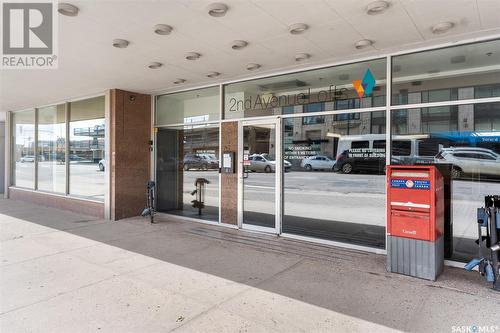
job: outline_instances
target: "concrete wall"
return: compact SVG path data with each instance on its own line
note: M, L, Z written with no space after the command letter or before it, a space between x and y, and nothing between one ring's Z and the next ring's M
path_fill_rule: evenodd
M150 177L150 146L149 142L151 138L151 96L114 89L110 93L110 121L111 163L111 219L116 220L139 215L146 205L146 184Z

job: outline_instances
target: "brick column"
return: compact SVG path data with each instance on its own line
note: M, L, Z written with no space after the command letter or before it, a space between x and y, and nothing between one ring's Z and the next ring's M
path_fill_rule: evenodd
M221 149L223 153L232 151L235 152L235 173L221 173L221 223L237 225L238 211L237 213L238 199L238 167L237 163L238 145L238 122L225 122L221 124Z
M117 220L128 217L138 216L146 205L146 184L150 177L150 146L149 142L151 138L151 96L114 89L110 92L110 136L111 146L110 159L111 182L110 186L111 198L111 220Z

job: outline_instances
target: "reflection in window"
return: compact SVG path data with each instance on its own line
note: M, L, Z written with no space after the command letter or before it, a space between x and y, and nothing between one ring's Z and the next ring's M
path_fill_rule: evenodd
M282 231L286 233L375 247L384 249L385 239L385 133L380 133L383 129L370 123L381 116L385 122L385 113L364 112L340 115L321 116L322 122L313 128L301 125L300 118L288 118L292 121L283 128L283 159L291 164L290 172L284 172L283 213ZM359 202L363 202L363 206L369 213L370 219L364 218L363 214L359 214ZM372 134L371 129L378 130Z
M282 114L291 110L285 108L295 106L300 107L319 103L324 104L320 111L343 110L385 105L385 91L386 59L378 59L369 61L307 71L229 84L224 87L224 119L231 119L268 116ZM354 88L353 81L363 80L369 69L376 81L373 90L366 93L361 92L361 98ZM319 123L318 118L311 118L304 120L306 124Z
M492 85L488 85L480 86L476 87L475 92L474 90L475 96L475 98L485 98L496 97L500 96L500 84L496 84Z
M28 110L30 111L25 111L13 113L12 128L13 139L12 142L13 146L12 150L13 172L13 185L15 186L33 189L34 187L34 173L35 151L35 129L34 125L35 121L35 110Z
M344 100L337 100L335 105L335 109L338 110L344 110L348 109L359 108L360 102L360 100L358 99L346 99Z
M324 103L311 103L313 104L308 104L304 106L304 113L319 112L324 111ZM309 117L303 117L303 124L305 125L322 124L324 121L324 117L320 116L313 116Z
M500 60L500 40L483 42L409 54L393 57L392 89L393 93L392 100L394 105L410 104L481 98L500 96L500 71L498 67Z
M104 97L98 97L90 99L70 103L70 121L69 125L70 139L70 149L68 161L70 168L69 184L70 194L85 197L89 199L103 201L105 193L104 160L108 156L105 156L105 106Z
M392 111L392 123L399 121L407 124L399 125L408 128L406 132L394 133L392 144L393 149L392 164L436 164L442 167L449 166L452 183L452 200L453 210L452 214L454 243L453 247L452 260L467 261L477 255L477 246L474 241L477 237L477 229L471 227L475 219L476 208L484 205L484 196L497 191L500 183L500 103L487 103L483 104L453 106L438 108L404 110L407 119L398 116L404 111ZM402 145L405 140L411 144Z
M374 112L371 112L371 133L380 134L385 133L386 125L386 120L385 111L378 111Z
M156 98L156 112L155 125L183 124L188 124L198 122L211 121L220 119L220 97L219 86L208 88L195 90L178 93L162 95Z
M157 135L157 207L158 211L208 220L218 222L219 216L219 126L195 125L160 129ZM197 182L203 182L203 208L200 210L192 204L196 198Z
M499 118L500 110L500 103L486 103L484 104L476 104L473 111L474 115L474 129L477 131L500 131L500 116Z
M456 106L445 106L441 107L425 108L421 110L422 133L427 133L443 131L454 131L458 130L458 114Z
M66 170L64 161L65 157L65 138L66 134L65 109L65 105L60 105L38 109L38 153L39 157L38 166L38 190L61 193L65 193L66 189Z

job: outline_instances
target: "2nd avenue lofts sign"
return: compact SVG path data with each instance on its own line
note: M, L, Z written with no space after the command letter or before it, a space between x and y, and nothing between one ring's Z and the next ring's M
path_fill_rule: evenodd
M339 89L334 85L329 85L328 89L324 89L313 92L310 87L303 92L277 96L273 93L257 94L249 96L243 99L234 97L231 97L228 102L228 111L233 112L238 112L250 110L265 110L273 108L296 105L302 105L317 102L328 102L343 98L343 94L348 89L344 88ZM353 86L359 98L370 97L376 85L376 81L370 69L367 69L362 80L358 80L352 81ZM314 93L315 100L310 100Z

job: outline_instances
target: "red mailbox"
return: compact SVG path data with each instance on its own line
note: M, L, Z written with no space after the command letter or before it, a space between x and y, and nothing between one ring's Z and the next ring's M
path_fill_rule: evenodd
M434 280L441 271L444 261L444 187L443 178L437 169L433 166L425 166L388 166L387 171L387 231L388 267L390 271Z

